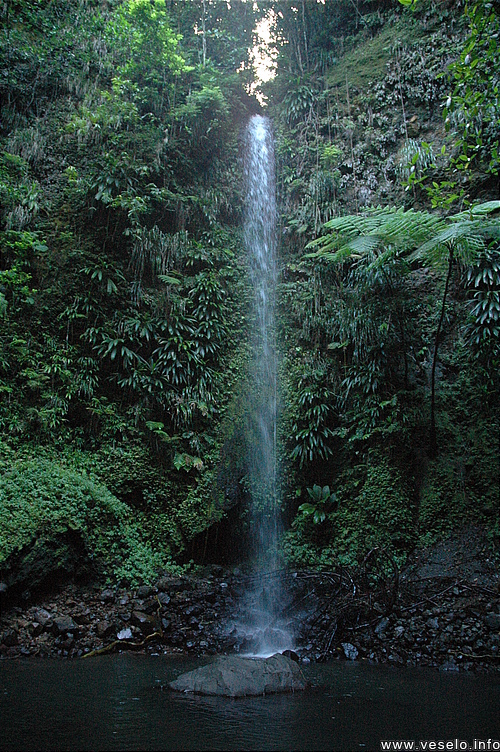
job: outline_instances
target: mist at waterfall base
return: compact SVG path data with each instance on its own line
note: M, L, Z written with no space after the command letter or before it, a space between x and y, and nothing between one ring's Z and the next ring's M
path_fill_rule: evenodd
M278 385L278 357L276 341L275 301L277 276L276 239L275 156L271 121L263 116L255 115L250 120L246 130L244 159L245 201L244 240L249 262L251 281L254 293L251 372L247 416L247 488L249 497L250 529L249 553L254 563L256 574L240 605L242 616L233 626L240 638L241 652L257 656L266 656L293 646L292 632L282 615L285 606L280 578L276 573L279 569L277 550L281 530L279 480L277 459Z

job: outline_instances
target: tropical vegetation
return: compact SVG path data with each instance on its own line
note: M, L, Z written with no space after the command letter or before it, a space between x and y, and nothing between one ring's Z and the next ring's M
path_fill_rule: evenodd
M285 564L320 566L357 562L371 546L384 546L402 561L413 547L436 539L468 521L485 526L492 538L500 536L498 375L500 362L499 11L498 2L362 0L227 2L220 0L5 0L0 15L0 573L6 577L14 558L59 536L76 536L93 575L144 583L161 570L244 559L249 522L245 443L252 294L242 232L242 136L249 116L264 109L275 127L279 216L280 494L286 531L281 545ZM252 64L263 23L268 28L273 77L259 82Z

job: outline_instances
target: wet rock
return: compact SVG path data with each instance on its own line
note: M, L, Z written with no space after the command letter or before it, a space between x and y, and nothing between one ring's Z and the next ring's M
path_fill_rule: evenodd
M157 600L155 596L155 598L151 598L145 601L136 601L137 604L141 604L135 606L134 610L138 610L150 615L158 613L159 605Z
M47 629L51 628L52 624L52 617L50 613L45 609L41 608L36 610L34 614L34 621L40 624L43 628L47 628Z
M85 609L83 612L77 613L73 615L73 617L76 623L80 625L88 625L90 622L90 613L91 613L89 609Z
M143 599L150 597L150 596L155 594L156 590L156 588L149 586L147 586L143 585L143 586L138 587L136 593L136 598Z
M38 637L43 631L43 629L42 625L37 622L32 622L29 626L29 630L30 634L34 637Z
M113 587L95 586L68 586L31 607L19 597L0 615L0 635L10 628L18 634L18 644L11 647L2 645L2 656L7 658L19 656L23 648L44 656L59 655L71 657L102 647L102 633L107 629L97 624L106 622L123 631L129 626L129 639L150 647L154 640L144 642L145 631L163 627L162 652L198 651L202 653L243 652L252 647L243 633L228 634L225 625L240 619L241 601L239 597L245 590L247 578L232 571L209 569L208 577L164 575L159 592L139 589L130 593L122 582ZM311 588L291 573L285 589L290 585L290 603L305 604L299 619L293 616L293 604L290 612L293 623L290 631L295 635L301 659L325 660L324 644L330 644L328 656L344 657L342 642L356 637L356 648L360 655L377 662L398 663L397 656L408 665L427 665L437 667L453 657L462 670L465 663L475 671L500 671L497 657L500 650L498 623L500 615L499 599L492 593L484 594L476 585L475 580L469 580L470 587L457 586L458 595L453 593L452 582L444 597L439 591L443 583L428 576L442 577L441 563L435 560L433 570L422 579L422 566L409 570L411 577L402 573L400 591L392 613L388 614L379 594L377 606L364 604L354 598L353 606L359 605L367 609L358 615L355 608L356 624L367 624L352 633L351 612L334 633L331 629L336 617L330 582L319 578ZM52 627L52 614L69 614L80 627L80 633L70 632L56 636L56 647ZM132 612L142 612L152 619L143 623L143 629L131 620ZM491 590L493 584L485 579L481 584ZM77 647L69 637L73 633L79 640ZM99 597L107 591L109 600ZM484 661L478 658L483 652Z
M459 667L458 667L453 659L451 659L446 661L439 666L439 670L442 671L459 671Z
M131 615L131 619L132 624L136 627L146 636L150 635L155 631L156 627L156 622L150 615L145 613L141 611L133 611Z
M114 632L115 628L114 624L108 621L104 620L98 622L95 627L96 633L98 637L103 638L110 635Z
M356 647L350 643L341 643L342 648L344 652L345 657L349 660L355 660L358 656L358 651Z
M170 683L169 687L176 691L209 695L218 695L232 697L254 696L280 692L287 692L305 689L306 683L298 664L287 657L280 654L276 654L266 659L250 659L237 656L226 656L220 657L213 663L182 675L176 680Z
M156 582L156 588L160 591L172 593L181 593L192 589L192 585L188 578L184 578L165 575Z
M486 626L495 631L500 631L500 614L490 613L484 617L484 622Z
M403 659L399 654L395 653L390 653L388 657L388 661L394 664L404 664L404 660Z
M173 587L175 580L172 576L162 576L156 583L156 588L161 592L170 592L171 589L175 589Z
M18 636L17 632L13 629L7 629L2 635L0 639L0 643L1 643L7 647L13 647L18 645Z
M130 640L134 637L131 630L128 626L127 628L120 630L117 634L117 639L120 640Z
M100 596L100 600L104 603L110 603L114 601L115 599L115 594L113 590L111 589L106 589L101 592Z
M179 646L183 644L184 642L184 636L182 633L178 632L173 632L170 637L170 641L171 645L175 646Z
M376 634L380 637L383 637L386 630L389 625L390 621L387 617L383 617L378 623L374 630Z
M54 618L53 621L52 632L57 636L69 633L78 633L79 627L73 619L69 616L60 616Z

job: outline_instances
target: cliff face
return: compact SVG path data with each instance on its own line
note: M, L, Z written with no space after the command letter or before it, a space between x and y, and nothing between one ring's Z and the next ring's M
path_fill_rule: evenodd
M493 409L496 379L491 368L498 358L496 303L489 305L484 336L492 349L478 352L474 303L482 294L470 284L487 265L492 282L483 293L497 301L500 287L494 213L487 255L475 258L443 243L432 260L410 256L411 234L388 237L385 246L373 228L371 240L360 231L357 243L334 261L336 238L321 257L307 244L329 232L323 225L332 218L390 206L409 213L401 222L427 212L445 218L478 203L498 199L495 136L490 132L491 114L486 116L484 134L468 108L471 100L485 103L496 51L487 46L488 32L498 27L498 14L489 8L466 14L464 4L421 2L416 13L396 12L379 4L361 21L329 40L329 60L299 73L290 54L268 89L277 132L278 176L282 226L282 337L287 387L283 435L295 464L286 484L293 524L285 545L293 560L304 562L354 561L365 545L360 537L395 547L401 555L419 539L429 541L474 518L498 533L498 464L489 435L498 440L498 424ZM318 495L313 505L325 521L315 525L308 494L315 484L337 494L337 505L329 508ZM429 417L435 410L440 456L429 451ZM308 34L310 59L314 56L311 16ZM463 124L470 117L470 133Z
M461 4L427 3L427 10L416 14L379 10L376 19L368 16L355 35L338 37L334 42L336 56L331 64L298 77L289 87L281 105L271 98L270 110L276 114L283 171L281 187L285 217L293 220L292 229L315 233L332 212L346 214L370 206L394 204L419 207L428 205L429 198L418 180L426 174L429 184L445 178L454 137L446 135L442 108L454 85L447 67L461 57L468 31ZM487 187L479 188L477 174L467 186L470 199L487 194ZM279 77L270 85L279 92Z

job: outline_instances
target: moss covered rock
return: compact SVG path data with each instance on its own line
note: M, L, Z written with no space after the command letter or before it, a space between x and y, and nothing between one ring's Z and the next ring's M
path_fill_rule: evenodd
M59 576L81 574L92 570L101 575L116 579L124 579L132 583L152 580L165 563L167 551L155 554L148 542L142 539L129 507L112 495L106 487L81 474L50 461L18 460L0 478L0 579L7 583L10 591L49 583Z

